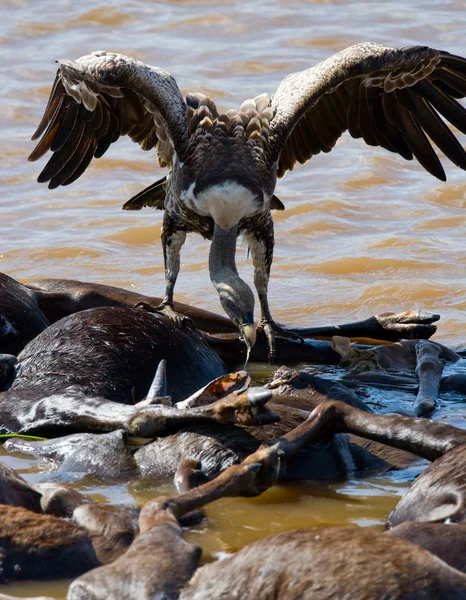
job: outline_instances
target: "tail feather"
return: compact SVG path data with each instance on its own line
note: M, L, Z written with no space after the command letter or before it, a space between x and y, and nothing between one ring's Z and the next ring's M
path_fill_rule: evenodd
M123 205L123 210L140 210L144 207L147 206L161 210L164 210L164 205L166 193L166 182L167 178L164 177L152 184L134 196Z
M164 210L164 205L166 193L166 188L167 178L163 177L134 196L123 205L123 210L141 210L142 208L147 206L161 210ZM273 194L270 207L273 210L284 210L285 207L281 201Z
M276 197L278 196L273 195L272 197L270 206L271 210L284 210L285 208L284 204Z

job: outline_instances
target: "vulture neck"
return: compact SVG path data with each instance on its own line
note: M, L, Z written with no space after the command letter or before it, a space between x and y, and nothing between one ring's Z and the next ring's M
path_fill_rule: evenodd
M209 269L211 279L218 293L223 309L239 328L241 336L248 349L247 362L250 350L254 346L256 339L256 329L254 323L254 296L249 286L239 277L235 262L237 225L228 231L223 230L215 223L209 258Z
M226 285L231 286L234 290L238 289L238 284L244 285L243 281L239 276L237 269L235 260L237 232L237 225L227 231L215 224L211 245L209 257L209 272L212 283L219 293L222 288Z

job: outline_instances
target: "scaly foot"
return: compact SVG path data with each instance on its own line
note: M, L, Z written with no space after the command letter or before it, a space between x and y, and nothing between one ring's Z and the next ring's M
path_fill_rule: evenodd
M275 321L271 320L261 319L258 325L257 329L263 331L266 337L269 351L269 363L273 364L275 357L275 337L289 339L297 341L304 342L304 338L298 334L279 325Z
M163 303L157 306L154 306L146 302L142 301L134 305L134 308L140 308L149 312L161 314L165 316L172 321L179 327L188 326L194 329L195 327L193 322L190 318L183 314L175 311L173 307L169 304Z

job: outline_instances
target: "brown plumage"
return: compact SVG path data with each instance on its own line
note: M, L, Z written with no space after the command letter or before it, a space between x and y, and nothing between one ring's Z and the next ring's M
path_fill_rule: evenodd
M173 318L173 291L179 269L179 254L187 232L194 231L213 241L210 259L210 274L226 313L236 323L249 347L256 341L253 322L254 297L236 270L232 239L243 232L251 251L262 316L260 324L267 335L272 357L274 335L291 336L274 323L268 306L267 291L274 242L271 209L284 207L273 194L277 178L320 152L330 152L345 131L373 146L380 146L408 160L416 158L425 170L444 182L445 172L433 146L437 146L455 165L466 170L466 153L446 123L466 134L466 109L456 100L466 95L466 59L444 51L418 46L396 49L363 42L338 53L318 65L285 78L271 99L265 94L244 102L239 109L220 114L213 100L201 94L189 93L185 100L171 74L119 54L96 52L74 61L59 61L59 69L44 116L32 139L40 139L29 158L35 161L50 150L54 153L39 176L39 182L48 182L51 188L72 183L84 172L93 157L100 157L120 136L127 135L145 150L156 148L159 164L171 168L167 179L160 180L127 202L125 209L138 209L146 205L164 209L163 242L167 281L163 310ZM214 235L216 227L230 232L228 244L221 233Z
M157 147L159 163L171 167L171 153L175 150L181 159L185 159L191 136L213 132L217 127L235 138L244 133L247 140L258 140L266 153L269 166L278 158L277 172L280 177L297 162L304 163L320 151L329 152L347 128L353 137L361 137L370 145L381 146L410 160L414 155L427 171L444 181L445 175L426 135L458 166L466 168L466 155L441 117L463 132L466 132L466 110L455 100L466 96L466 60L446 52L419 46L401 49L386 48L375 44L365 43L350 47L312 68L285 77L271 101L266 94L245 102L240 108L220 115L213 100L201 94L189 93L184 101L173 78L166 72L118 54L97 52L75 61L61 61L46 110L33 139L42 138L28 159L37 160L50 150L55 154L40 177L40 181L50 181L50 187L67 184L78 168L83 172L93 156L99 157L122 135L127 135L145 150ZM74 161L66 170L70 175L58 177L72 157Z

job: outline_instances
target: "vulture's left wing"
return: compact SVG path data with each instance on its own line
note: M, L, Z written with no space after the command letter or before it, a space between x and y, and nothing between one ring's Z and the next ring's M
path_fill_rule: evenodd
M382 147L410 161L414 156L427 171L441 180L446 180L445 172L432 146L431 141L457 166L466 170L466 153L445 121L466 134L466 110L456 99L466 97L466 59L442 51L420 46L398 49L388 48L370 43L363 43L348 48L310 69L290 75L282 81L272 99L274 114L270 126L271 148L270 162L277 162L278 175L282 176L298 162L304 163L320 151L329 152L346 129L353 138L362 138L369 145Z

